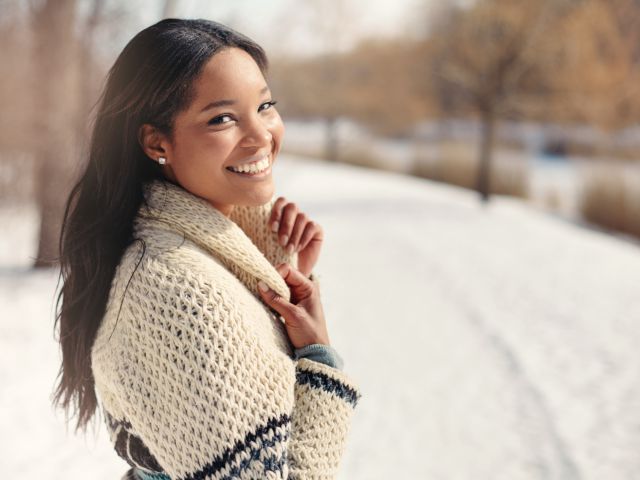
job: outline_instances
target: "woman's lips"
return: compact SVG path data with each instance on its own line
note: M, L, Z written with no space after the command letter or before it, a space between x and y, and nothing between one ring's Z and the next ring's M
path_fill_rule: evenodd
M269 165L266 169L261 172L256 173L244 172L238 172L234 171L227 167L227 170L233 174L249 179L251 178L258 179L265 177L271 174L272 165L271 156L269 156Z

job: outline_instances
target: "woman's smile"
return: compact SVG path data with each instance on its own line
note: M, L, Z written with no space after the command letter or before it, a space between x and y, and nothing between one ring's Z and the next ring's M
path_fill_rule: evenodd
M261 180L271 175L272 168L272 156L268 155L263 160L250 164L250 166L244 165L236 168L241 168L246 171L239 171L232 169L235 167L227 167L227 170L233 175L249 180Z

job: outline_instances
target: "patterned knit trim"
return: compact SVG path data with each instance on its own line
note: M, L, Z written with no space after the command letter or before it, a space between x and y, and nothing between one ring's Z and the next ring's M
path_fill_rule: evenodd
M201 470L183 478L186 480L204 480L226 468L232 463L237 462L237 457L245 457L229 470L229 474L219 478L230 479L236 478L254 462L259 461L263 463L265 472L269 471L280 472L286 462L286 454L285 447L290 435L290 427L291 419L289 415L284 414L279 418L272 418L262 427L253 433L249 433L242 442L238 441L234 447L224 452ZM279 458L273 455L260 459L262 453L266 451L277 451L277 446L281 446Z
M313 371L299 368L296 372L296 381L301 385L308 384L313 388L319 389L336 395L352 405L355 408L361 396L358 392L338 380L334 379L323 373Z
M255 468L255 462L261 465L265 479L268 471L277 474L275 478L286 478L285 470L287 457L286 446L291 433L291 417L284 413L280 418L273 418L255 432L248 434L243 441L238 441L233 448L227 450L200 470L196 472L181 478L180 480L207 480L212 479L227 480L238 479L246 470ZM172 480L165 474L155 473L154 477L141 477L141 480Z
M272 472L279 474L284 478L284 468L286 464L286 445L289 439L291 431L291 417L284 413L280 418L272 418L262 427L247 435L243 441L237 441L233 448L225 451L202 469L192 474L185 476L180 480L203 480L211 478L218 478L222 480L230 480L239 478L242 473L249 468L254 468L254 462L260 462L265 473ZM134 464L133 473L137 480L171 480L170 476L165 473L147 470ZM109 414L108 419L110 425L130 425L127 421L116 421ZM222 471L228 469L228 473L221 475Z

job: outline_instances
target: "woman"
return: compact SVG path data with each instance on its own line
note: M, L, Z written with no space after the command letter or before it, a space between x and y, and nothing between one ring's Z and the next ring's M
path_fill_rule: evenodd
M268 62L262 49L250 39L218 23L202 20L166 19L140 32L128 43L110 71L97 114L86 170L72 191L65 210L61 261L64 284L58 298L63 364L55 399L67 409L72 401L78 408L78 428L85 427L97 409L103 412L115 450L131 467L123 478L198 479L335 478L345 445L353 410L361 395L357 386L342 370L342 360L330 344L316 281L311 273L322 243L322 228L282 197L275 200L271 167L280 149L284 129L264 77Z

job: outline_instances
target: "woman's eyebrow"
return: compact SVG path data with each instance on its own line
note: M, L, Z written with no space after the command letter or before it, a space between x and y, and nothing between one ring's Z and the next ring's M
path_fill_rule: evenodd
M201 113L210 109L218 107L232 105L236 103L236 100L228 99L223 99L217 101L211 102L204 107L200 112ZM269 89L269 88L270 87L266 86L261 89L259 93L262 94L266 93Z

